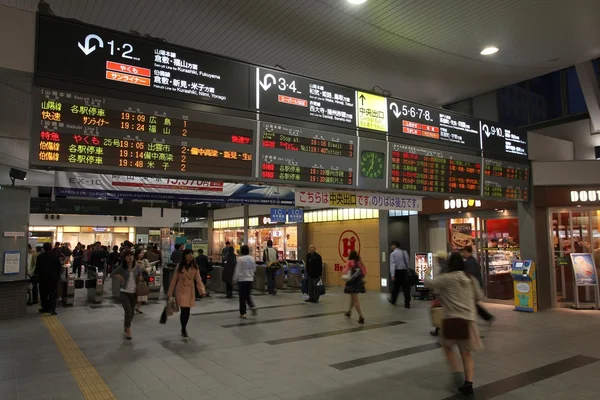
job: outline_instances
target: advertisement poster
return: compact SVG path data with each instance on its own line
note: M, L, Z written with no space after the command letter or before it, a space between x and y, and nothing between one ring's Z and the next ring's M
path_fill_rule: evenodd
M198 250L202 248L204 255L208 255L208 242L207 240L199 239L193 239L192 242L192 249L194 252L194 256L195 258L198 254Z
M598 282L597 273L592 254L586 253L571 253L570 255L572 263L577 286L597 286Z
M415 271L418 277L419 281L417 285L417 290L425 289L424 284L427 270L432 267L433 263L433 258L432 253L421 252L417 252L415 255ZM429 278L433 278L433 268L430 273Z
M20 251L4 251L4 275L13 274L18 274L20 270L21 255Z
M158 178L118 175L78 173L57 171L55 175L55 194L62 196L89 197L95 198L180 201L198 201L214 203L294 205L294 194L293 189L279 187L197 180Z
M451 243L453 251L459 250L466 246L473 246L472 229L472 225L468 223L464 223L460 224L451 224Z

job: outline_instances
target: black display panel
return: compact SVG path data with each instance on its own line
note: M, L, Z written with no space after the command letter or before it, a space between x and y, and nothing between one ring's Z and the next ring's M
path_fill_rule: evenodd
M54 169L93 170L118 174L134 173L138 175L211 177L223 179L253 178L255 121L214 115L190 110L186 110L50 89L38 89L33 93L34 104L33 127L30 164L38 167Z
M325 123L356 128L355 91L352 89L275 70L259 68L257 74L257 107L261 112L321 123Z
M508 128L501 125L481 120L480 127L484 156L490 154L502 157L502 156L512 158L518 157L527 160L528 156L527 131L512 128Z
M258 179L267 182L285 182L299 184L309 184L313 186L329 186L351 187L356 185L355 171L356 167L356 137L346 135L303 128L268 122L260 122L260 137Z
M194 102L201 102L246 109L250 109L250 75L254 68L246 64L188 49L135 36L39 14L37 32L36 75L140 93L178 98Z
M484 165L483 188L483 195L494 199L527 201L529 198L529 186L530 168L528 164L523 164L512 162L489 159L484 159Z
M450 145L479 151L481 147L479 127L479 120L466 116L449 112L445 110L432 108L396 99L388 99L388 135L397 137L423 141L445 145Z
M390 161L390 189L414 192L435 193L456 194L476 196L481 196L481 158L477 157L430 149L417 146L389 143Z

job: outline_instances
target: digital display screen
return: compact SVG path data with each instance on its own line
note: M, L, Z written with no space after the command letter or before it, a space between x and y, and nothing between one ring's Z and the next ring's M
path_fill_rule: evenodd
M355 115L355 90L317 80L313 80L275 70L259 68L257 76L258 103L257 108L262 112L316 122L356 128Z
M527 201L529 198L529 183L530 169L529 165L511 162L489 159L484 159L484 166L483 189L483 196L497 199L518 200Z
M179 98L187 101L209 103L246 109L250 109L250 75L254 68L247 64L132 35L43 15L38 15L36 75L147 94Z
M346 135L320 131L267 122L261 122L260 132L259 161L259 180L297 183L301 182L313 185L338 186L353 186L357 183L355 179L356 159L355 149L356 143L356 137Z
M527 131L500 126L500 125L484 121L480 121L480 127L482 143L482 148L485 156L490 154L500 156L521 157L526 160L528 159L528 154Z
M128 171L142 175L189 176L242 177L251 178L254 155L254 122L236 118L219 116L190 110L185 110L49 89L40 89L34 95L34 130L32 135L31 164L39 167L55 169L91 169L124 174Z
M390 162L391 166L390 181L390 189L418 192L458 194L477 196L481 195L481 159L477 157L424 148L410 145L390 143Z
M462 147L468 147L475 150L480 150L480 143L479 120L466 116L395 99L388 98L388 113L389 127L388 134L395 137L419 140L446 145L452 145Z

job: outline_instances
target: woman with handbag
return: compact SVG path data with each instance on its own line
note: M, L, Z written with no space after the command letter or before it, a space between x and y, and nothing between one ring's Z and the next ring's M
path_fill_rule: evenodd
M448 272L431 279L430 270L427 271L425 281L426 286L439 292L443 306L444 315L442 323L440 342L443 347L448 363L453 373L454 384L458 387L459 392L463 394L473 394L474 363L471 352L481 349L482 345L476 323L477 316L476 303L484 297L479 284L465 272L464 262L460 254L454 252L450 257L448 263ZM464 381L460 371L460 367L455 357L453 350L454 345L458 347L464 368Z
M362 263L360 257L356 251L351 251L348 262L343 272L342 279L346 281L346 284L344 289L344 293L350 294L350 304L349 311L345 313L346 317L350 319L352 310L354 307L359 315L359 323L363 325L365 321L361 310L360 303L358 296L359 293L365 293L364 277L366 276L366 269Z
M188 339L187 326L190 316L190 310L195 304L195 292L194 288L196 287L203 298L206 294L206 292L200 276L199 269L194 258L193 250L187 249L182 252L182 262L176 267L174 275L171 280L170 286L168 292L168 296L170 299L175 291L176 302L180 309L181 334L184 339Z
M126 339L132 340L131 326L134 314L134 310L137 302L137 297L138 285L143 282L141 270L134 262L134 254L128 250L123 255L123 261L121 265L112 272L112 277L115 277L119 279L121 287L120 292L120 297L124 312L124 328Z
M140 269L145 283L147 287L149 283L150 274L154 267L149 264L148 260L144 256L144 252L140 249L136 249L134 258L136 266ZM136 307L135 312L139 314L144 314L141 310L141 304L148 301L148 293L140 295L138 295ZM149 293L149 286L148 291Z

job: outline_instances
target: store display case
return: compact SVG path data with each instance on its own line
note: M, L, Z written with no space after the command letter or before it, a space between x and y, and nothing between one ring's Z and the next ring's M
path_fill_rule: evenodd
M520 249L516 248L499 248L497 249L486 249L485 254L485 259L487 275L487 297L496 299L507 300L512 300L514 295L513 280L512 281L511 271L514 261L520 259Z

